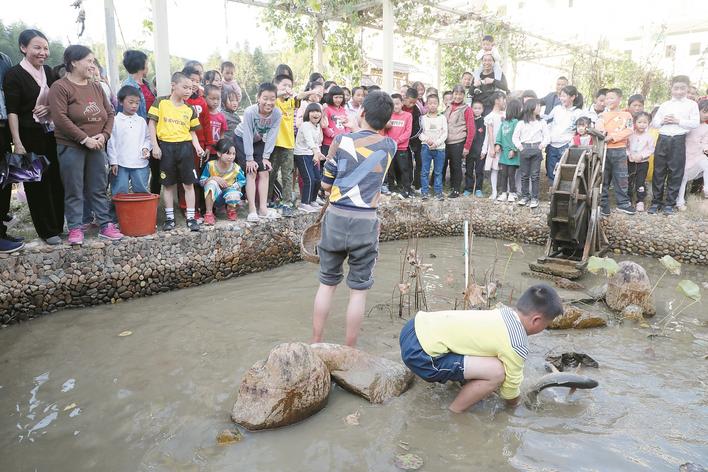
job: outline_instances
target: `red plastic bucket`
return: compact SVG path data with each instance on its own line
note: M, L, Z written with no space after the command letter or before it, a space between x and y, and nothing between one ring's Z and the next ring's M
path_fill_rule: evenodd
M144 236L156 233L156 224L159 195L148 193L123 193L113 196L113 202L114 202L120 230L125 236Z

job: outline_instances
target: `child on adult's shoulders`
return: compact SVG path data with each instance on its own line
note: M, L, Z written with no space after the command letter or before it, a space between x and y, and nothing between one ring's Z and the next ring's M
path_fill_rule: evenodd
M511 407L517 406L520 398L520 386L523 380L523 368L529 353L528 336L540 333L563 311L562 301L555 290L546 284L538 284L529 288L522 294L514 308L503 305L492 310L455 310L436 312L420 312L403 327L399 338L402 360L410 370L427 382L445 383L449 381L465 383L449 408L452 412L461 413L493 394L498 388L500 397Z

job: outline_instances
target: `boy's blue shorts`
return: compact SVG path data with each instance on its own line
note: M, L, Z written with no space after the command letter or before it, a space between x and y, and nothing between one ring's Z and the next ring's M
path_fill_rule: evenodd
M402 360L409 369L424 380L430 382L435 382L444 383L448 381L464 381L464 356L462 355L450 352L437 357L432 357L424 351L418 340L415 330L414 319L410 319L403 328L399 338Z

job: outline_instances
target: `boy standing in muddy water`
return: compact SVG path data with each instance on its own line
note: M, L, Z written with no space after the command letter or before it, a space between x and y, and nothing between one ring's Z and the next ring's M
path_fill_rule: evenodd
M349 270L346 283L351 290L346 315L346 345L355 346L365 310L367 291L373 284L373 270L378 254L379 221L376 212L380 197L380 187L398 147L393 140L380 134L390 119L393 111L393 101L389 95L380 91L373 91L367 95L363 103L360 119L361 127L357 132L337 136L331 146L324 169L321 186L324 191L329 192L329 205L322 220L321 239L318 245L318 252L320 259L319 288L315 297L313 319L313 343L321 342L326 321L330 311L333 296L338 285L343 279L343 262L348 258Z
M401 355L405 364L417 375L426 381L444 383L448 381L466 382L448 409L456 413L461 413L499 389L499 393L509 406L516 406L519 400L524 364L529 352L528 335L540 333L563 311L562 301L554 289L545 284L538 284L527 289L520 297L515 308L502 305L492 310L458 310L435 312L420 312L403 327L400 336Z

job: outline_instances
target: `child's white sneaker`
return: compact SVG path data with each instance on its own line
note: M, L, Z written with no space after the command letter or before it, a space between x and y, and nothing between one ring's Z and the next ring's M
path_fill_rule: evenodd
M514 193L510 193L508 196L508 197L507 201L512 203L516 201L516 194Z
M316 199L315 201L311 201L309 205L314 208L316 209L320 209L322 206Z
M319 210L308 204L300 204L298 208L299 210L304 212L307 213L315 213L319 211Z
M500 202L506 202L507 200L507 195L509 195L505 192L504 192L498 196L497 201Z
M529 207L532 208L537 208L539 205L539 201L536 199L532 199L529 204Z
M492 193L489 198L489 199L494 201L495 200L497 199L497 193Z
M259 215L255 212L248 214L247 221L252 223L256 223L260 221L260 219Z

